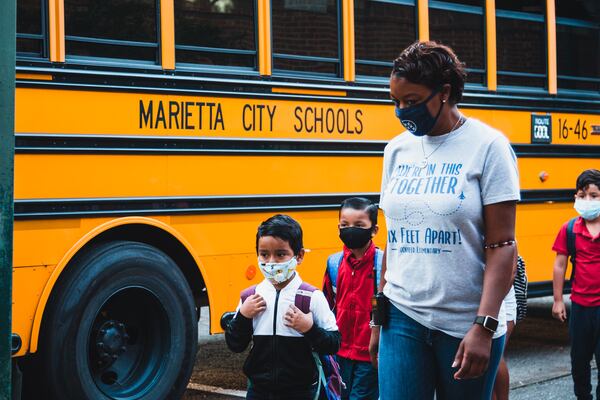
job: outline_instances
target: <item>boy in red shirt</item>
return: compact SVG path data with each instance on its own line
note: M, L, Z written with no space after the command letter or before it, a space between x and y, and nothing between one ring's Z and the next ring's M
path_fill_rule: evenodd
M591 390L591 375L590 362L595 354L597 364L600 363L600 171L593 169L585 170L577 179L574 209L581 215L572 225L572 231L574 235L574 254L570 254L567 231L569 222L565 223L560 230L553 247L557 254L554 265L553 282L554 304L551 312L555 318L564 322L567 318L566 309L562 296L568 256L575 256L574 275L572 282L571 299L572 303L569 324L572 376L574 384L574 391L577 399L592 399ZM600 398L600 384L596 391L596 398Z
M336 314L336 321L342 337L341 347L337 354L342 379L346 387L342 391L342 399L359 400L378 400L378 388L377 371L371 362L369 347L371 332L370 324L372 307L371 300L377 288L383 255L382 251L376 248L371 239L378 232L377 219L378 207L368 199L355 197L342 201L339 217L339 236L344 244L343 251L330 255L324 280L324 291L332 309Z

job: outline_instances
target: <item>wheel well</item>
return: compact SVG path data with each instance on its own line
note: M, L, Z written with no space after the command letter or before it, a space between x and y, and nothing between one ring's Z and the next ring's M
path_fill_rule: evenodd
M183 244L169 233L159 228L153 226L141 224L128 224L115 227L100 234L87 243L81 250L85 251L89 247L99 243L117 240L125 240L141 242L156 247L171 257L178 266L184 275L191 289L197 307L208 306L208 299L205 282L195 261L192 256Z

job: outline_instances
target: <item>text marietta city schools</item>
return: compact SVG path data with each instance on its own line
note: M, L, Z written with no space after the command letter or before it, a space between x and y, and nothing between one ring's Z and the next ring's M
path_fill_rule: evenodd
M185 101L139 100L139 129L195 130L224 131L227 124L232 122L224 116L223 105L219 102L197 101ZM363 111L359 109L351 110L347 108L296 106L293 110L293 114L283 119L287 131L292 129L298 133L302 132L313 133L361 134L364 128L363 119ZM244 104L241 108L241 128L245 131L273 132L275 128L275 119L278 114L278 106L274 104Z

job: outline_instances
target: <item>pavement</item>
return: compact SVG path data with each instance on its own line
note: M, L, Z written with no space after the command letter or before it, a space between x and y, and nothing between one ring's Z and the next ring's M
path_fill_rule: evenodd
M570 375L566 376L539 382L510 390L510 400L560 400L575 399L572 387L572 381ZM594 381L593 388L593 393L595 392L597 385Z
M570 374L570 368L567 326L551 318L552 297L528 300L528 317L517 325L506 349L505 356L510 372L511 382L510 398L514 400L559 400L574 399ZM241 365L246 355L234 355L226 349L223 335L208 336L208 309L203 309L202 316L199 325L199 341L200 349L199 356L192 380L184 399L232 400L241 398L244 394L243 387L246 380L241 373ZM593 364L593 381L597 373ZM569 305L568 297L564 300Z
M570 374L570 361L567 325L551 318L552 297L537 298L528 300L528 314L526 319L517 325L505 351L505 356L510 373L511 381L511 390L537 383L565 376ZM570 301L565 298L566 304L570 307Z

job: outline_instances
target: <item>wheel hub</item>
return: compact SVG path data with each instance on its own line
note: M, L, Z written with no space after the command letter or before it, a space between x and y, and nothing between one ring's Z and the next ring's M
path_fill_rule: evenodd
M124 324L118 321L110 320L103 323L100 327L96 336L96 351L99 357L99 366L104 367L108 366L115 362L121 354L125 353L127 349L127 344L129 337Z
M89 332L87 350L89 370L96 387L102 394L92 398L135 399L155 397L150 395L165 373L167 366L171 364L168 356L171 345L172 330L167 313L159 296L147 288L136 286L127 286L113 292L97 310Z

